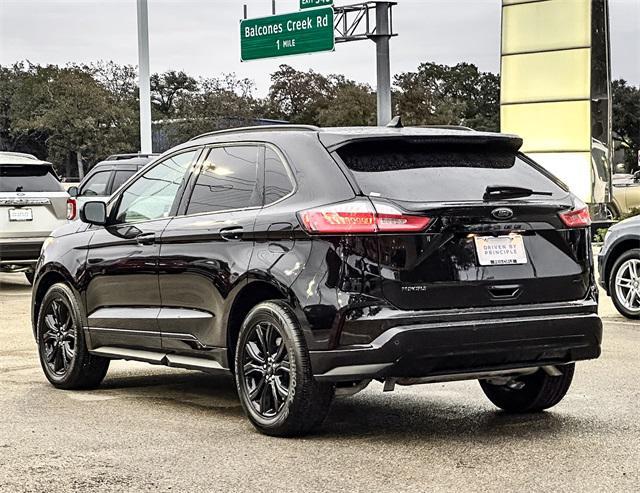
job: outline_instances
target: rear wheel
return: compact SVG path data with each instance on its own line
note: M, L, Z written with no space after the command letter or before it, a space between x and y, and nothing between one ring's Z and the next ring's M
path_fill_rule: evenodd
M109 359L91 355L88 351L85 341L81 320L80 309L73 293L66 285L59 283L49 288L42 301L37 321L37 337L40 362L46 377L54 386L63 389L84 389L97 387L101 382L106 374L109 364Z
M517 413L523 413L538 412L552 407L559 403L566 394L571 384L576 364L569 364L556 367L562 374L558 376L552 376L540 368L536 373L520 377L509 385L495 385L485 380L481 380L480 384L485 394L494 405L508 412Z
M308 352L303 334L291 309L284 302L275 301L258 304L247 316L240 331L235 358L235 375L237 388L243 409L252 423L260 432L273 436L293 436L306 434L322 423L328 412L334 393L333 386L316 382L313 377Z
M635 319L640 318L640 249L631 249L620 256L614 263L609 280L609 292L616 308L624 317Z

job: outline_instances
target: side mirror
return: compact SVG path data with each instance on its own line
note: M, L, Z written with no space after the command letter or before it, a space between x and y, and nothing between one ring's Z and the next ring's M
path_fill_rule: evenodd
M84 204L84 205L80 210L80 220L86 223L101 226L107 225L107 216L106 203L99 201L92 201Z
M67 189L67 193L68 193L70 197L74 198L78 196L79 194L79 190L77 186L72 186Z

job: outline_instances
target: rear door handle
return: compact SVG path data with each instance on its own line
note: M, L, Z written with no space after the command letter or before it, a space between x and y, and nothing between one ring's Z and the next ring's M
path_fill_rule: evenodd
M142 233L135 237L137 245L150 245L155 243L156 237L156 233Z
M225 228L220 231L220 235L224 240L231 241L238 241L242 239L243 229L242 227L231 227L229 228Z

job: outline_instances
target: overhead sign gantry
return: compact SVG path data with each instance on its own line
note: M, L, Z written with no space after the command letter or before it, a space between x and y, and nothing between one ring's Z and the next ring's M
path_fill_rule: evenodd
M244 6L244 19L240 21L241 61L246 61L300 54L306 54L327 51L334 51L336 43L356 41L369 39L376 43L377 93L378 125L386 125L391 119L391 85L389 40L396 35L393 31L392 20L392 8L398 2L383 0L372 0L341 6L331 7L333 0L300 0L300 11L294 13L275 15L275 0L272 3L273 16L251 19L247 19L247 6Z

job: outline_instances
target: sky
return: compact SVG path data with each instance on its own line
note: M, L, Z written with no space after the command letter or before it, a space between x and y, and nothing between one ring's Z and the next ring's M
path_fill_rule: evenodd
M232 73L255 80L258 95L264 95L269 88L269 75L283 62L301 70L313 69L322 73L341 73L352 79L375 85L375 44L368 40L339 44L335 52L240 63L239 31L238 22L242 16L243 4L247 3L249 17L259 17L271 14L271 0L149 0L150 60L152 73L170 69L183 70L191 75L209 77ZM0 0L0 64L5 65L21 60L44 64L58 64L111 60L123 64L137 65L136 0ZM419 63L426 61L452 65L463 61L474 63L483 71L499 72L501 0L399 0L394 10L394 29L399 35L391 40L391 66L393 74L415 70ZM635 85L640 85L640 0L609 0L611 16L612 78L623 78ZM276 0L277 12L282 13L298 10L299 0ZM356 0L335 0L336 5L354 4Z

